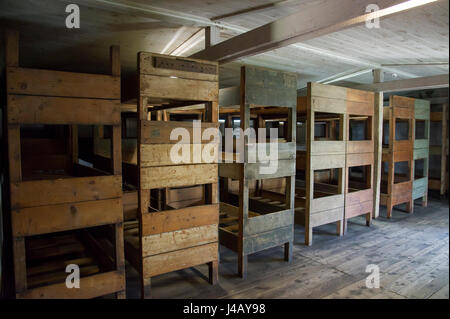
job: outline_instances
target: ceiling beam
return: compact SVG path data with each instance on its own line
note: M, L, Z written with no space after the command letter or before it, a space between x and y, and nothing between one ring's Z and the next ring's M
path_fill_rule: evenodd
M445 75L440 75L423 77L403 80L398 80L379 83L370 84L364 85L358 85L353 88L370 91L379 92L393 92L408 91L428 89L432 88L436 88L449 87L449 74L443 74Z
M259 12L266 9L275 7L276 6L288 1L284 0L280 0L282 1L271 2L264 4L244 9L217 16L211 18L212 21L221 20L227 18L241 16L246 14L251 13Z
M239 35L192 55L192 57L225 63L247 56L254 55L271 50L318 37L362 24L375 18L379 18L397 13L427 2L432 2L433 0L414 1L396 0L342 0L338 1L328 1L314 2L299 12L272 22ZM375 12L366 13L366 7L371 4L376 4L381 9Z

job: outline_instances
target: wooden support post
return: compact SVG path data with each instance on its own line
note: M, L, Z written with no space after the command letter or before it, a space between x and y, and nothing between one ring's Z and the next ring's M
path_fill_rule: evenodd
M448 137L449 139L448 131L449 133L448 120L449 112L448 108L449 108L448 104L444 104L442 107L442 121L441 156L441 161L440 184L440 195L443 196L448 189L448 182L449 180L447 166L448 168L448 161L447 163L449 148L449 144Z
M212 286L213 285L217 284L218 280L218 261L213 261L209 263L208 264L209 278L209 282Z
M311 107L311 100L312 99L308 98L307 107L307 125L306 148L307 152L306 169L306 197L305 230L305 245L310 246L312 245L312 239L313 231L310 219L311 204L314 198L314 171L311 167L311 157L312 143L314 140L314 126L315 117ZM311 85L308 85L308 96L311 96Z
M381 169L382 157L383 115L383 92L375 93L374 108L374 116L373 120L375 129L373 138L374 142L374 156L373 179L373 210L372 214L373 218L378 218L379 214L380 196L381 177L382 173ZM380 69L373 70L374 83L379 83L383 82L384 78L384 72Z

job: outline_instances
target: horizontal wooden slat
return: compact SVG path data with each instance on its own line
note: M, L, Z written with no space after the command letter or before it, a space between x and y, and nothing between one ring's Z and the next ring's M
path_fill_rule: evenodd
M254 253L263 250L282 245L285 243L291 242L292 244L294 234L293 233L293 228L294 227L290 226L279 228L251 236L244 237L243 248L244 254L246 255Z
M332 209L324 211L314 214L310 216L310 223L311 227L314 227L334 222L338 221L343 220L344 216L344 207L340 207L338 208Z
M194 247L148 257L143 258L143 274L144 278L147 278L170 272L195 266L217 260L218 258L218 243L211 243L205 245Z
M413 159L413 152L411 151L397 151L395 152L394 153L394 160L395 162L408 161L412 161Z
M334 195L313 199L311 202L310 213L313 214L323 211L336 208L343 207L344 207L344 194L337 194L339 195Z
M141 144L171 144L180 143L191 144L193 143L194 133L201 139L206 129L211 128L218 128L219 124L215 123L202 122L198 124L200 126L194 128L194 122L165 121L153 121L141 120ZM179 136L174 134L175 139L171 139L171 132L176 129L186 130L190 139L188 140L182 140ZM216 137L213 137L208 136L208 140L201 140L200 143L205 143L210 141Z
M286 143L249 143L248 148L249 158L254 156L255 160L258 162L265 160L264 156L268 157L269 156L277 156L278 160L290 159L294 159L296 156L296 143L292 142ZM260 153L261 151L263 155L261 158Z
M344 168L345 166L345 154L340 155L326 156L323 155L311 156L310 165L311 169L316 170L334 168Z
M275 161L271 164L274 168L269 170L269 163L245 163L246 174L246 178L250 180L258 179L273 178L277 178L282 177L291 176L295 175L295 166L296 162L294 158L293 160L281 160Z
M318 112L332 113L341 114L345 114L347 111L347 104L345 100L335 99L323 97L319 97L313 96L311 98L311 107L313 111Z
M148 167L140 169L141 179L140 178L141 189L152 189L170 187L178 187L214 183L218 180L218 164L195 164L193 165L165 166L161 167Z
M373 198L373 189L364 189L366 190L361 190L353 192L347 193L345 196L345 207L349 206L354 205L368 201L371 201Z
M423 177L421 178L415 179L413 182L413 189L420 188L427 188L428 183L428 179L427 177Z
M122 222L123 218L122 198L99 200L76 203L63 204L33 207L14 210L12 213L13 232L14 236L27 236L83 228L115 223Z
M155 255L202 245L213 243L218 241L218 225L216 224L202 226L184 229L147 236L142 237L142 248L144 257Z
M321 84L319 83L310 83L311 91L311 96L323 97L328 98L334 99L343 100L347 99L347 88L337 86Z
M373 165L374 159L374 154L372 153L363 153L361 154L348 154L347 157L346 166L349 167L359 166L368 165Z
M141 150L140 154L141 156L140 167L147 167L173 165L195 164L208 163L217 163L219 155L219 144L185 144L181 145L175 144L141 144Z
M372 211L373 207L373 201L371 200L369 201L368 201L353 205L349 206L346 206L345 211L345 218L347 219L369 213Z
M427 139L415 139L414 142L414 149L428 149L429 147L429 140Z
M91 124L112 125L118 125L120 122L120 105L119 100L85 99L73 98L36 96L8 95L8 123L17 124L74 124L87 125Z
M118 198L122 196L122 177L118 175L114 176L104 176L71 178L48 180L25 181L11 184L11 188L12 208L14 209L37 206L80 202L114 198Z
M373 153L374 151L374 144L373 140L366 140L362 141L347 141L346 144L347 149L347 153L359 153L357 154L364 153Z
M188 79L203 80L208 81L217 82L219 73L218 68L218 63L210 61L181 57L162 55L146 52L139 52L140 66L139 72L144 74L164 76L173 76Z
M155 98L179 100L198 101L200 102L205 101L218 101L218 82L214 81L215 82L208 81L179 78L164 77L144 74L140 74L140 92L141 96L145 96Z
M25 68L7 67L7 94L37 95L61 97L95 98L108 99L120 99L120 77L115 77L108 75L88 74Z
M182 208L181 209L150 213L146 213L142 215L142 235L145 236L156 234L158 234L207 225L217 224L219 220L219 204L212 204L210 205L206 205Z
M428 158L429 154L428 156L429 149L427 148L422 148L418 149L414 149L414 160L419 159L423 159Z
M277 228L281 228L286 226L293 225L293 210L286 210L278 212L262 215L249 218L244 225L244 236L248 236L277 229Z
M65 282L41 287L28 290L22 293L17 294L17 298L24 299L88 299L106 295L125 290L125 275L123 271L113 271L80 278L80 288L68 289Z
M322 155L335 154L344 154L346 150L346 142L344 141L312 141L311 144L311 154L315 155L324 154Z

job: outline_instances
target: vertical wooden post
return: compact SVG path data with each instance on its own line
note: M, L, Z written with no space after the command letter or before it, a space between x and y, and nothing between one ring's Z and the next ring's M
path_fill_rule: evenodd
M380 193L381 177L382 150L383 122L383 92L375 92L374 109L374 116L373 120L374 124L373 136L374 144L374 156L373 179L373 218L378 218L379 214ZM384 78L384 72L380 69L374 69L373 72L374 83L379 83L383 82Z
M442 122L441 153L441 161L440 184L440 196L444 195L447 190L448 186L448 176L447 165L448 165L447 161L449 149L448 134L448 104L442 104Z
M7 130L8 151L9 173L9 178L10 184L16 183L22 181L21 152L20 125L8 125ZM27 286L25 241L25 237L14 237L12 246L13 250L14 265L15 287L16 295L26 290ZM5 35L5 49L6 67L19 67L19 32L12 30L6 30ZM14 220L14 211L12 210L11 215L11 219ZM10 205L15 206L13 202ZM5 81L8 82L8 77Z
M306 160L306 202L305 225L305 245L309 246L312 245L312 238L313 232L311 222L311 207L312 201L314 197L314 170L311 169L311 158L312 144L314 141L314 124L315 118L314 113L311 106L311 83L308 83L307 94L307 125L306 148L307 153Z

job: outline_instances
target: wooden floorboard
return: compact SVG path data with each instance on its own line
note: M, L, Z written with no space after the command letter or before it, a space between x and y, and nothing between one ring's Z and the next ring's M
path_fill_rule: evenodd
M303 245L304 227L295 225L294 259L290 265L283 260L283 249L278 247L249 256L247 280L242 280L237 274L237 258L235 253L220 246L219 283L215 286L209 285L206 280L208 272L206 265L162 275L152 278L152 292L154 298L373 298L393 299L414 298L449 298L449 213L448 200L430 196L427 209L416 205L412 215L401 211L405 208L401 204L391 220L386 218L386 209L381 207L379 219L373 220L372 228L365 227L365 217L357 217L349 221L348 230L344 237L337 237L335 223L314 228L314 244L310 247ZM139 280L136 272L127 263L127 298L139 298ZM380 270L380 289L370 289L366 288L366 267L370 264L378 265Z

